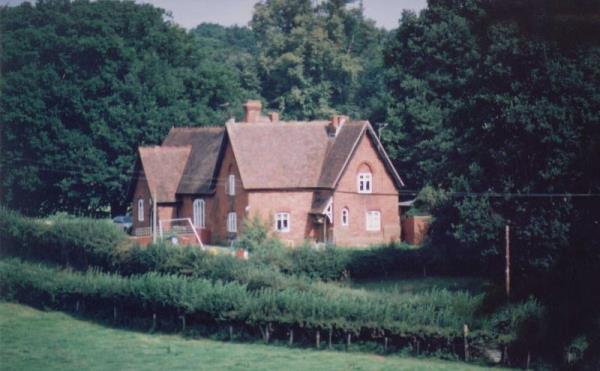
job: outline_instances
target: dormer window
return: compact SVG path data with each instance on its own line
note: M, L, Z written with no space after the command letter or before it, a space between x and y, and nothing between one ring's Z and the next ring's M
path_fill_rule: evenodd
M357 185L358 193L371 193L372 191L372 174L370 173L362 172L364 173L359 173L357 177Z
M235 195L235 176L234 174L230 174L228 177L228 195L233 196Z

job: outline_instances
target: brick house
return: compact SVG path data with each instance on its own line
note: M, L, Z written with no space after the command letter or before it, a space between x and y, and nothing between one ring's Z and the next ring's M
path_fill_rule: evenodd
M248 101L244 106L245 112L243 122L229 122L223 127L172 128L161 146L140 147L135 177L130 192L132 201L134 234L149 235L152 230L153 195L156 199L157 219L190 218L203 241L209 243L222 243L235 238L242 228L244 218L257 216L272 228L272 232L288 245L293 246L306 241L334 243L339 246L360 246L400 240L399 189L404 185L368 121L351 121L345 116L334 116L331 120L302 122L282 122L274 112L267 117L261 115L261 104L257 101Z

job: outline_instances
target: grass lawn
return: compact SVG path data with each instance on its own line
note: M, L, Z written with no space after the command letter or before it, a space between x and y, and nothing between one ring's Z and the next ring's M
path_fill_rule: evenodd
M60 312L46 312L22 305L0 302L0 370L82 370L86 369L103 370L215 370L219 369L238 370L423 370L481 370L485 368L458 362L451 362L434 359L389 356L385 357L373 354L322 351L255 344L245 344L222 342L204 339L188 340L176 335L147 334L108 327L95 323L77 319Z
M417 293L435 288L440 289L446 289L452 291L462 290L475 294L481 293L485 281L475 277L440 277L432 276L430 277L402 278L392 278L381 280L353 281L350 286L354 289L363 289L369 291L376 291L394 294L408 294Z

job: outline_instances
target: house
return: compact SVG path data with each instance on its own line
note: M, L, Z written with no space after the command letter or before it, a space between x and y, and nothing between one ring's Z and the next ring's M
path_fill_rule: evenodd
M222 243L235 238L242 229L244 219L256 216L271 227L273 233L290 246L301 244L305 241L334 243L339 246L360 246L400 240L399 190L403 183L384 150L368 121L352 121L344 116L335 116L329 120L302 122L280 122L277 112L262 116L260 101L248 101L244 106L244 122L229 122L223 127L172 128L161 146L140 147L135 177L130 193L132 201L134 234L140 236L152 234L153 224L153 197L156 197L156 219L165 221L176 218L190 218L203 241L209 243Z

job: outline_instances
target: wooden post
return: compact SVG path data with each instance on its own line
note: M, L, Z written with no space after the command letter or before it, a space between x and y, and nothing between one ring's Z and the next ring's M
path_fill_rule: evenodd
M153 313L152 320L152 327L150 331L150 332L154 332L156 328L156 313Z
M530 369L531 357L531 353L529 350L527 354L526 365L526 370L529 370Z
M328 348L331 349L332 347L332 328L329 329L328 344Z
M349 331L347 334L347 341L346 345L347 349L348 350L351 344L351 334Z
M510 297L510 228L508 224L505 227L505 250L506 268L505 273L506 295L508 301Z
M183 313L180 317L180 318L182 322L182 332L185 332L186 330L186 318L184 314Z
M292 329L290 329L289 336L289 346L292 346L293 345L294 335L294 330Z
M467 324L464 324L463 328L464 340L464 347L465 361L469 361L469 348L468 339L469 329Z
M317 330L316 335L316 348L319 349L320 347L320 330Z
M116 322L117 320L117 311L116 304L113 304L113 321Z
M233 339L233 326L231 325L229 325L229 336L231 342Z
M388 346L388 337L386 337L388 336L384 337L384 352L387 352Z

